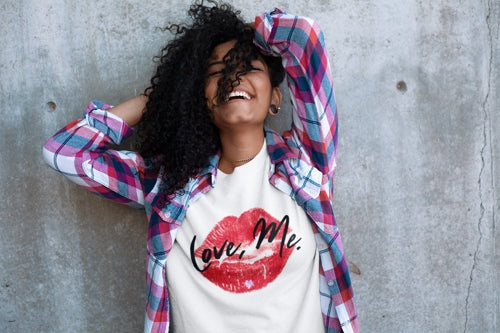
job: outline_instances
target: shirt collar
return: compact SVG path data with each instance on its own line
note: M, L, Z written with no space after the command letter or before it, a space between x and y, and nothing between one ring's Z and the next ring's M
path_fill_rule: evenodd
M217 169L221 154L221 153L220 149L217 154L212 155L209 159L207 164L206 167L201 170L199 174L201 176L206 176L210 178L210 183L211 187L215 187L217 173Z
M297 154L293 152L291 147L285 141L283 137L273 130L265 126L265 133L267 145L268 152L270 156L271 162L272 164L276 164L285 160L289 158L296 158Z

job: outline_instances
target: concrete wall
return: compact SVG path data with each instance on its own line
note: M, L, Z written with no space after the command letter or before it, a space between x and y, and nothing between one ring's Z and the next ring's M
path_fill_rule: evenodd
M335 207L352 273L361 325L364 332L498 332L500 256L494 254L500 243L500 233L495 227L499 215L500 143L500 88L499 27L500 5L499 0L433 0L275 1L276 5L316 19L326 32L340 112L340 138ZM102 200L76 187L43 164L40 145L62 125L81 115L89 99L96 98L115 104L135 95L146 86L153 68L152 59L169 36L156 28L183 17L189 3L180 0L148 1L2 0L0 7L0 332L96 332L130 332L142 330L144 299L144 266L146 221L142 212ZM237 1L233 2L249 18L269 7L269 1Z

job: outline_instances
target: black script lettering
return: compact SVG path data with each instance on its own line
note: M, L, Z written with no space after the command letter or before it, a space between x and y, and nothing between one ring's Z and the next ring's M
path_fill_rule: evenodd
M229 258L230 257L237 253L237 252L241 245L241 242L235 249L234 247L234 251L231 252L235 244L233 242L229 242L228 246L227 244L226 254ZM242 252L244 252L243 250Z
M300 237L296 242L292 242L295 240L296 236L296 234L292 234L288 240L287 245L288 248L290 248L298 244L301 239ZM301 249L299 248L301 247L297 247L297 250Z
M301 238L294 242L296 235L292 234L288 240L288 243L286 240L289 224L289 219L288 215L285 215L279 224L275 222L270 223L268 227L265 218L260 218L257 222L254 228L253 233L254 238L258 236L257 244L256 245L256 249L259 249L262 243L268 234L268 244L274 241L283 226L283 232L280 244L280 258L282 255L283 249L285 245L290 248L298 244Z
M199 272L202 272L209 268L212 263L210 261L213 255L215 259L220 259L225 252L226 256L231 257L237 253L242 244L238 244L235 248L235 243L225 240L219 250L215 245L212 249L208 248L203 249L201 258L204 264L208 264L201 270L197 264L195 254L195 244L196 236L194 236L191 243L190 250L190 254L193 265ZM239 256L240 260L245 251L243 250Z
M245 250L242 250L239 256L239 259L243 259L242 258L245 252Z
M190 254L192 263L195 269L199 271L199 272L203 272L204 271L210 267L211 263L210 263L205 267L202 269L201 270L197 264L196 259L194 252L195 252L194 246L195 248L195 244L196 236L194 236L191 243L190 248ZM205 249L202 254L202 257L205 255ZM206 263L204 259L202 258L202 260ZM211 254L210 255L211 257Z

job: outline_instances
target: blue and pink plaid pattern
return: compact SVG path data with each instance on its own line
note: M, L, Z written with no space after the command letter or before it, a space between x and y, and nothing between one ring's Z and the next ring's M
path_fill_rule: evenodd
M270 181L274 186L292 197L306 212L313 222L312 226L318 246L320 258L320 300L326 332L359 332L358 322L348 270L332 207L333 180L337 139L337 113L329 64L322 33L318 26L309 19L289 15L278 9L255 18L256 44L266 52L282 55L294 107L292 128L281 136L266 128L266 141L271 160ZM184 218L188 205L215 186L219 155L215 155L197 177L190 180L183 191L167 202L158 193L161 177L156 173L150 171L141 156L134 152L113 150L108 146L119 143L132 134L131 128L118 117L109 112L110 106L94 100L89 105L84 118L73 121L48 140L44 147L44 157L48 164L78 184L104 197L122 203L144 208L149 219L146 274L147 298L145 332L169 332L169 303L165 269L165 262L174 242L177 230Z

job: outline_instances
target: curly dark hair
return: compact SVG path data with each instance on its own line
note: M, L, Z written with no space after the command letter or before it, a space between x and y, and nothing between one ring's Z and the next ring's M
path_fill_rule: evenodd
M232 40L236 40L235 46L224 58L225 67L218 83L217 102L225 101L229 92L239 83L239 78L252 69L251 60L262 58L269 68L272 87L277 87L285 76L280 57L262 55L253 43L254 30L239 17L240 13L227 4L209 1L211 5L207 6L201 1L196 1L189 9L188 14L192 21L189 25L170 25L166 29L174 33L174 37L162 50L160 55L155 58L158 62L156 71L144 93L149 96L145 111L136 131L137 135L136 144L139 152L147 162L149 171L159 172L162 167L162 184L159 190L169 198L185 186L190 177L194 176L207 164L209 157L217 153L221 146L218 129L213 123L211 112L208 108L204 92L207 79L208 62L213 50L217 45Z

